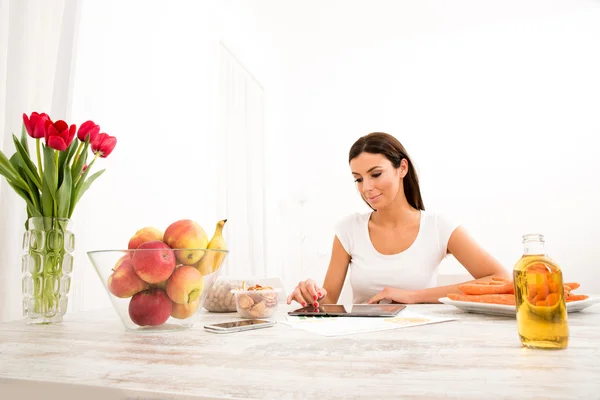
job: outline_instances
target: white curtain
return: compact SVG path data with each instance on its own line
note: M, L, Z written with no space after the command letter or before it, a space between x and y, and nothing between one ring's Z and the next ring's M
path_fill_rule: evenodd
M265 161L264 90L260 84L224 45L219 45L219 138L218 151L220 155L219 172L218 213L228 219L224 236L231 251L226 260L222 274L240 276L265 276L267 272L265 261Z
M15 152L11 134L21 135L22 113L47 112L54 120L63 119L68 121L71 104L72 84L80 0L0 0L0 146L8 158ZM21 317L21 274L20 269L21 243L26 215L24 203L7 184L4 178L0 176L0 322Z

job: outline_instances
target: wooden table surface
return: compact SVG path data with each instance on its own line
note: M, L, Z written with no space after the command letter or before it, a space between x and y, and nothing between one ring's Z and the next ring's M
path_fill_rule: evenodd
M280 324L268 329L221 335L205 332L202 327L207 322L238 320L237 314L203 314L194 328L186 331L156 334L126 332L114 311L108 310L67 316L62 324L41 326L25 325L22 320L0 324L0 399L28 399L40 394L50 399L226 399L298 398L303 399L397 398L424 399L458 398L463 399L600 399L600 304L578 313L569 314L570 344L566 350L534 350L522 348L518 341L515 318L465 313L448 305L410 305L409 309L423 314L459 318L455 321L392 330L335 337L326 337ZM290 308L281 306L279 318Z

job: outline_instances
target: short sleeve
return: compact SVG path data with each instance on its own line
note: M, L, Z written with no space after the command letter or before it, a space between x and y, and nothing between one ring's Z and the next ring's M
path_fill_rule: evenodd
M334 232L336 236L341 243L347 254L351 255L353 246L353 232L355 231L354 227L356 218L355 215L349 215L339 220L334 226Z
M448 244L450 237L454 231L459 225L456 221L454 221L446 216L441 214L437 214L436 217L439 242L443 254L447 254L447 250Z

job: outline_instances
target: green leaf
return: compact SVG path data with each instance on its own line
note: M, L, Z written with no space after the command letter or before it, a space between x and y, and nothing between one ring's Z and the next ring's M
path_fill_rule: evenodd
M10 161L2 151L0 151L0 173L8 179L10 179L14 180L17 178L18 174L13 165Z
M17 173L12 171L12 165L10 171L6 169L2 166L0 166L0 175L3 175L11 186L12 187L16 187L27 192L28 188L27 184L23 180Z
M42 193L41 200L42 212L43 216L47 217L51 217L53 214L53 201L54 203L53 195L46 179L43 179L42 184Z
M79 157L75 162L73 166L72 173L72 181L75 182L82 172L84 166L87 159L87 151L89 147L89 135L88 135L83 149Z
M71 160L76 153L78 146L78 142L74 140L70 148L69 146L66 162L66 165L69 165L71 161Z
M27 178L27 175L23 167L23 163L19 154L16 151L9 160L13 168L17 173L16 177L12 182L22 189L27 193L33 190L37 190L34 184L30 185L26 182Z
M35 188L35 184L33 183L29 177L27 177L26 181L31 190L30 196L32 199L34 207L37 209L41 217L41 211L40 196L41 188L39 191Z
M63 181L57 193L58 215L59 218L68 218L71 200L72 185L71 174L70 168L67 165L65 172Z
M1 150L0 153L0 174L4 176L11 185L11 187L18 187L26 191L29 189L26 183L19 175L17 171L10 160L6 156Z
M4 176L8 181L9 181L13 180L13 173L5 168L4 166L0 164L0 175Z
M9 160L13 168L17 173L18 176L20 176L18 170L21 164L20 160L20 156L15 152L11 157Z
M56 167L54 159L55 150L45 145L43 146L44 160L43 159L44 167L44 171L43 175L42 180L47 182L50 193L54 199L58 184L57 180L56 171Z
M74 188L72 193L71 204L71 210L73 210L75 206L75 205L81 196L77 197L77 195L82 187L86 179L86 178L90 171L93 164L94 164L94 160L93 160L86 170L81 172L80 174L81 175L76 177L73 181Z
M23 122L22 126L21 135L21 139L20 137L22 147L24 148L27 155L29 156L30 154L28 146L28 136L26 132L25 124Z
M28 208L36 209L35 208L29 197L27 191L14 185L14 184L9 181L8 182L9 184L13 189L17 195L24 199L26 203Z
M4 153L1 150L0 153L0 167L2 167L8 171L14 173L12 174L16 175L16 172L13 167L12 169L12 165L11 163Z
M84 182L86 179L94 163L94 160L91 161L93 162L89 165L88 166L85 171L82 171L81 177L74 181L78 187L81 187Z
M73 140L70 146L66 150L59 153L58 165L59 171L58 185L61 185L64 178L65 166L69 165L70 158L77 148L78 144L78 140Z
M90 176L90 178L85 181L81 179L79 184L76 185L75 190L72 196L73 201L71 207L71 215L77 203L83 195L89 188L92 183L106 170L103 169Z
M41 181L38 174L37 169L29 157L29 155L17 138L13 134L13 139L17 152L15 155L19 154L20 161L20 165L24 170L27 175L32 181L34 183L38 190L41 190Z
M21 163L18 167L18 172L22 177L26 183L29 190L24 190L24 192L27 196L32 202L35 208L40 209L39 196L39 192L36 187L36 185L32 181L27 174L26 170ZM12 156L16 158L16 153Z
M28 218L35 217L42 217L41 210L28 204L27 208Z

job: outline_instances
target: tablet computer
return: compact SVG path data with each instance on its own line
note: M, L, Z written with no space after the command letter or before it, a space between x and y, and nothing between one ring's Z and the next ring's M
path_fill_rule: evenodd
M331 304L323 304L316 308L311 306L302 308L288 312L288 315L295 316L324 316L347 317L394 317L407 306L400 304L354 304L347 307L343 305Z

